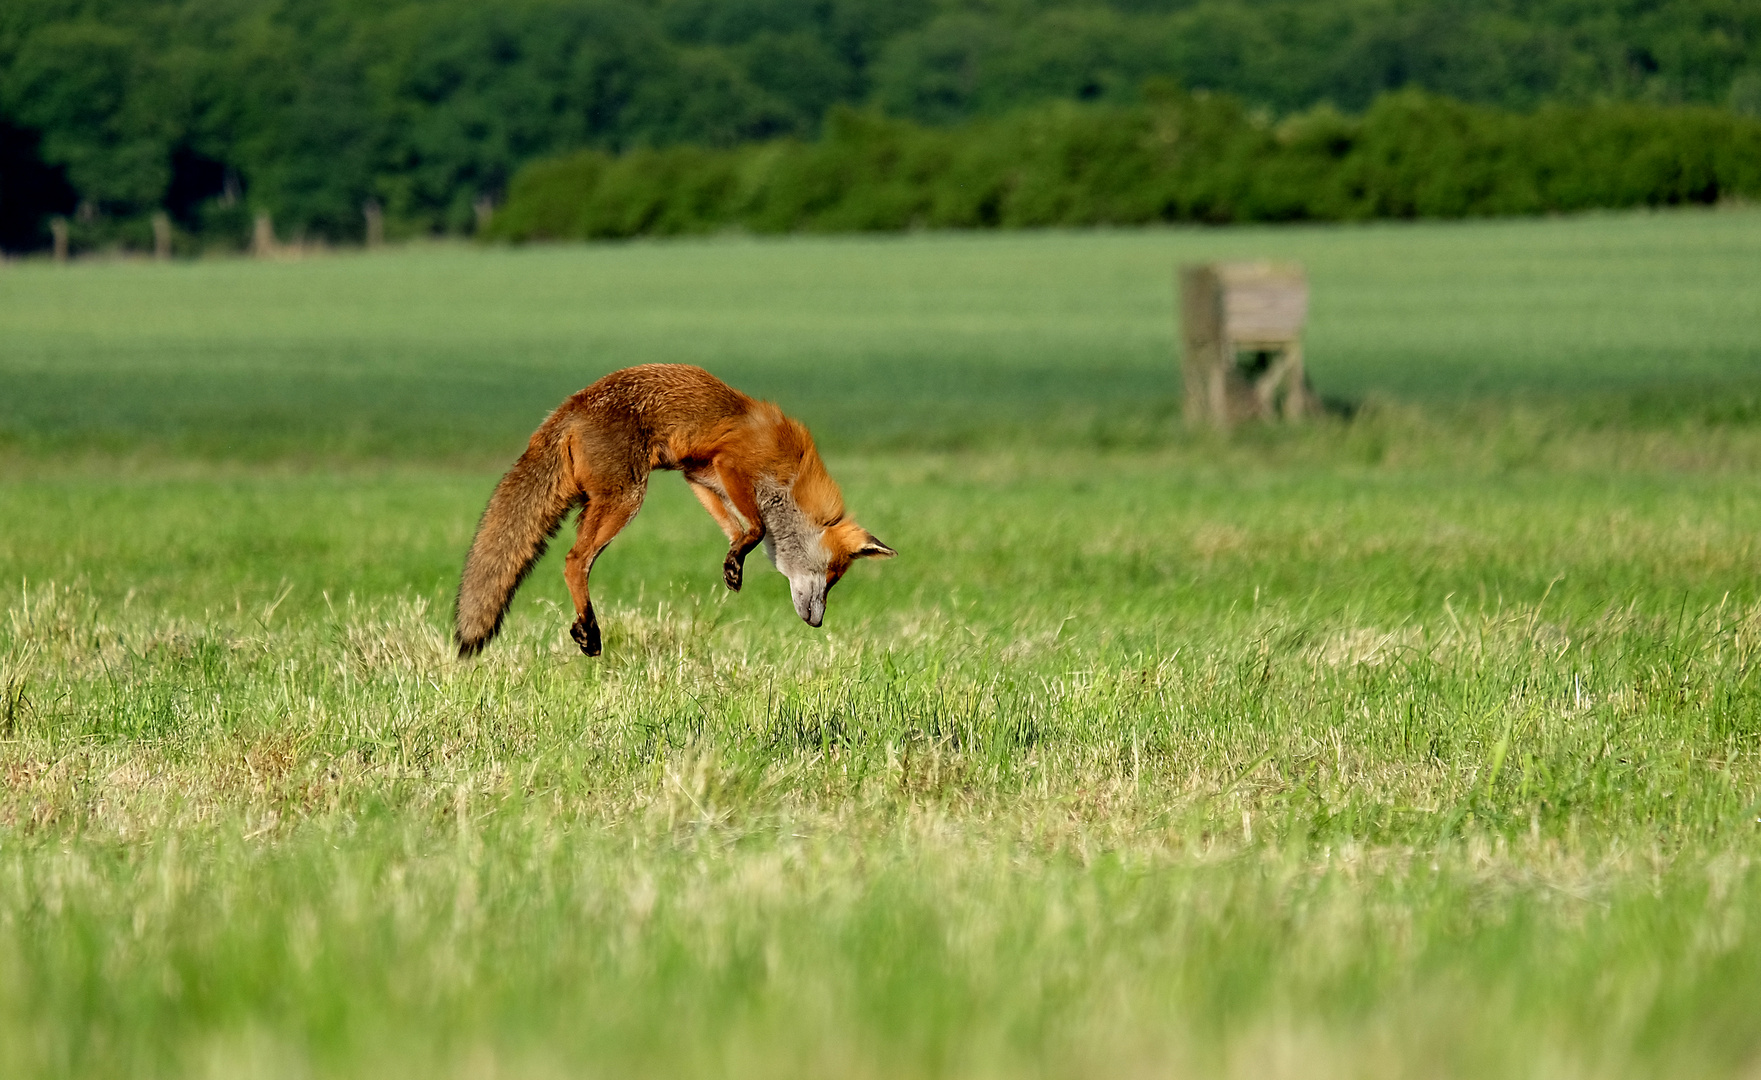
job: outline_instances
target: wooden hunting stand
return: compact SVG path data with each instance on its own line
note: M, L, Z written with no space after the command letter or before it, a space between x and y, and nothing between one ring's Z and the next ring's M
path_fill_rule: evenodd
M1302 267L1296 263L1240 262L1183 266L1179 272L1184 352L1184 410L1189 422L1226 428L1242 420L1296 419L1320 411L1304 372L1301 333L1308 307L1308 288Z

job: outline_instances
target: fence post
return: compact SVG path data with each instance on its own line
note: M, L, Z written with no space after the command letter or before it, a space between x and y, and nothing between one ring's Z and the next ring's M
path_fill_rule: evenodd
M252 253L258 257L271 257L277 253L277 244L271 215L267 211L258 213L255 217L252 241Z
M377 249L384 244L383 211L380 203L375 199L368 199L363 204L362 209L365 221L365 244L368 249Z
M58 215L50 219L50 228L52 236L54 261L58 263L68 262L70 245L69 240L69 223L66 217Z
M173 237L171 221L167 213L161 209L152 215L151 222L154 241L154 258L161 261L169 260L172 253L172 241Z

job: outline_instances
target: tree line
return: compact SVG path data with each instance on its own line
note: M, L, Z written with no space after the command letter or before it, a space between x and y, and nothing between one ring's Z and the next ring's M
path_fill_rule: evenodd
M743 229L760 232L1115 225L1167 222L1321 221L1526 214L1761 198L1761 120L1709 107L1635 104L1549 105L1528 113L1467 104L1409 89L1382 96L1359 117L1323 105L1273 124L1231 96L1186 94L1169 87L1138 106L1057 103L941 129L850 110L836 111L820 140L778 142L721 150L696 147L649 149L614 155L590 149L532 163L514 177L508 203L488 232L507 240L613 238Z
M1761 114L1761 6L1742 0L1174 0L497 0L11 0L0 6L0 249L25 250L46 245L51 217L69 219L75 247L150 246L150 216L167 214L182 248L246 243L254 214L269 213L284 236L356 242L373 214L391 236L475 230L524 165L574 149L652 157L665 148L715 157L745 146L845 145L858 116L942 146L957 131L988 139L1030 122L1005 117L1080 115L1037 106L1078 101L1111 117L1145 110L1145 85L1207 92L1265 131L1336 124L1320 117L1374 116L1382 95L1404 87L1504 111L1611 102L1696 105Z

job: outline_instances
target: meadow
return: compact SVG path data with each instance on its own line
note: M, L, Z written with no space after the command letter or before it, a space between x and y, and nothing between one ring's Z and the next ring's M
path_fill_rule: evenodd
M11 1076L1748 1076L1761 1068L1761 545L1761 211L1721 210L1454 224L660 242L504 250L441 245L284 261L8 263L0 277L0 1074ZM476 662L454 661L446 637L451 588L487 491L549 407L608 369L661 359L699 363L811 424L856 516L902 556L857 568L832 594L823 631L795 619L781 578L756 564L738 596L719 586L721 536L674 477L656 476L645 510L594 570L607 655L588 661L569 642L559 557L538 567L499 640ZM1311 374L1334 412L1298 427L1196 433L1180 427L1172 270L1186 259L1267 255L1303 259L1314 283Z

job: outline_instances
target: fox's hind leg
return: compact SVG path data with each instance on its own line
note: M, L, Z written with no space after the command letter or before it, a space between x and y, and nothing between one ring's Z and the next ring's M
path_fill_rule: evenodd
M601 634L588 592L588 577L595 560L616 534L624 528L640 509L645 491L645 484L628 489L590 494L577 522L577 540L565 557L564 575L578 616L570 631L571 637L587 656L598 656L601 652Z

